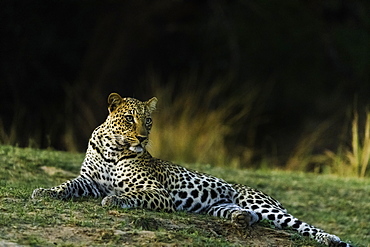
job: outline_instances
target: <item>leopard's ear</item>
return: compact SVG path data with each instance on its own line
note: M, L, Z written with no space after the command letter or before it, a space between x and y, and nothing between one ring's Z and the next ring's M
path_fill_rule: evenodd
M158 100L156 97L154 97L150 99L146 102L148 108L150 112L153 112L156 108L156 107Z
M121 96L119 94L115 93L111 93L108 97L108 109L110 113L114 111L122 102L123 100Z

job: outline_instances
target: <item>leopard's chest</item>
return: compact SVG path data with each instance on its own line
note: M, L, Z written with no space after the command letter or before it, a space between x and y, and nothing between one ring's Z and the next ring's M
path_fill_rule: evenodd
M138 188L138 184L143 183L144 176L139 175L143 172L140 169L139 162L136 160L120 160L105 156L93 155L85 158L84 163L81 169L81 174L92 178L107 194L112 195L117 195L129 192Z
M112 189L113 194L119 195L117 194L127 193L132 191L136 191L142 189L146 183L148 179L147 180L145 172L138 166L136 162L133 161L129 162L128 161L122 162L122 161L112 165L106 170L107 177L106 182Z

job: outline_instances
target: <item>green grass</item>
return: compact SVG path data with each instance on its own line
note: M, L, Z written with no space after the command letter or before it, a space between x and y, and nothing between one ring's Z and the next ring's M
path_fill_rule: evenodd
M46 150L23 149L9 146L0 146L0 240L34 246L116 246L120 245L137 246L162 246L166 244L181 246L267 246L275 244L286 246L320 246L313 242L294 234L272 229L268 223L263 222L249 229L243 230L236 229L228 221L204 215L196 215L180 212L171 214L138 209L127 210L101 208L99 199L88 198L64 201L48 199L32 200L30 196L34 188L55 186L77 175L84 155ZM185 165L191 168L224 178L228 181L242 183L258 188L278 199L293 214L299 218L338 236L343 240L350 241L356 246L369 246L370 238L370 180L366 178L341 178L333 176L276 171L256 171L214 167L207 165Z

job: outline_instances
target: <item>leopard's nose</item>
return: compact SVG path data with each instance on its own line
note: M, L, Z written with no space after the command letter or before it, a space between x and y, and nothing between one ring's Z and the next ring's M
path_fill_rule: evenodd
M147 139L147 136L136 136L136 137L139 141L141 143Z

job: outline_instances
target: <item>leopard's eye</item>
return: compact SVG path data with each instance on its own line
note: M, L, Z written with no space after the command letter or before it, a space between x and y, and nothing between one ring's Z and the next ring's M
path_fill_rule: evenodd
M146 125L150 125L152 122L152 118L146 118Z
M135 121L134 120L133 116L131 115L125 115L125 117L126 121L131 122Z

